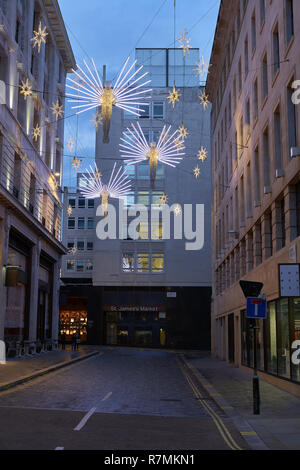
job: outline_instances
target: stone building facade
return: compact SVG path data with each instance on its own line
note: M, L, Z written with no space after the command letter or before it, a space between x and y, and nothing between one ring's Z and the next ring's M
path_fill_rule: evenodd
M300 119L299 108L293 101L294 81L300 78L300 68L298 47L300 12L299 2L291 0L227 0L221 2L211 61L212 65L207 84L207 91L212 102L211 134L212 150L212 179L214 192L212 223L213 276L212 327L212 345L214 354L237 365L253 368L253 322L246 318L245 306L246 302L238 281L243 280L262 282L268 305L267 320L259 321L258 348L259 369L267 379L299 394L300 369L291 362L293 341L299 337L300 303L299 293L291 297L280 289L279 269L281 264L289 266L299 263L300 237L300 162L299 157Z
M0 339L5 340L9 351L20 353L56 344L58 335L58 305L60 260L65 251L61 241L61 187L64 132L64 120L56 118L51 108L57 103L64 107L65 83L66 74L76 65L57 0L36 1L32 0L0 0L0 69L1 91L0 120L0 292ZM47 32L46 44L41 44L40 53L32 40L39 26ZM30 83L32 93L26 97L21 92L25 83ZM33 133L34 128L38 130L35 137Z

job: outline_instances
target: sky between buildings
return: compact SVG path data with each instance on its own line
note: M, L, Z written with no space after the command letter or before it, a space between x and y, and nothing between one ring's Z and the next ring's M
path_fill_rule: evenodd
M141 48L174 47L174 0L58 0L78 65L82 65L84 59L88 61L93 57L100 73L104 64L107 66L107 79L113 78L118 72L129 55L134 59L135 47ZM220 0L176 0L176 23L175 38L179 38L186 28L188 38L191 38L191 46L199 48L206 61L209 61L214 35ZM95 149L95 128L92 124L93 112L82 113L79 117L75 116L70 104L66 104L66 116L73 116L65 119L65 139L64 178L63 185L76 186L76 172L72 167L72 158L75 154L79 156L90 156L92 159L83 158L81 171L91 163ZM67 143L71 136L76 144L71 154L68 150Z

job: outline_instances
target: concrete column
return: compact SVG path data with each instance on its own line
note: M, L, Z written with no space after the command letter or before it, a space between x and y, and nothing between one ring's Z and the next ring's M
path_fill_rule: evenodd
M272 233L273 247L273 251L274 253L282 248L282 244L283 240L282 237L283 233L282 229L281 210L281 202L279 201L274 201L272 204L271 208L272 212Z
M240 279L240 251L239 247L237 247L234 252L234 256L235 272L235 282L239 281Z
M5 270L4 266L7 264L8 256L9 233L10 229L10 216L7 214L5 219L0 220L0 340L4 340L4 331L6 311L6 300L7 290L5 286Z
M262 243L261 230L261 226L258 224L253 227L253 237L254 257L254 265L257 266L261 264L262 262Z
M60 265L61 261L54 263L53 270L53 276L52 299L52 341L57 341L58 339L59 323L59 292L60 284L59 275Z
M262 216L261 221L262 243L262 258L264 262L267 259L272 256L272 230L271 213L264 213Z
M293 241L297 236L297 224L296 201L296 193L295 186L289 186L284 189L285 211L285 226L286 238L287 242Z
M32 249L31 258L30 288L30 302L29 325L29 341L36 341L37 329L37 323L38 301L38 296L39 274L39 261L40 259L41 243L39 239L37 243Z

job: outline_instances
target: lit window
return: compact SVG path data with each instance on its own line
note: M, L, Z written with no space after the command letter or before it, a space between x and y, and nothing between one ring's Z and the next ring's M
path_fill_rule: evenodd
M155 273L162 273L164 270L164 255L162 254L153 254L152 257L152 272Z
M75 261L73 260L67 260L67 271L74 271L75 269Z
M147 191L139 191L137 197L137 203L140 204L147 206L149 205L149 192Z
M93 271L93 263L91 261L87 261L86 266L86 271L89 272Z
M138 227L139 236L138 239L141 240L148 240L149 235L148 222L144 222L146 223L140 223Z
M122 257L122 271L125 272L134 272L135 269L134 264L134 254L130 253L124 253Z
M76 267L77 272L84 272L84 269L85 265L84 261L78 260L77 261L77 269Z
M145 273L149 272L149 254L138 254L137 257L137 271L140 273Z
M163 226L162 222L152 222L151 231L152 232L151 235L152 240L162 240L163 236Z

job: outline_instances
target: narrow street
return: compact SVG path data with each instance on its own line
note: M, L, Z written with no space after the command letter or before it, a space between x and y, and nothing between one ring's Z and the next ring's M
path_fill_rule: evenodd
M200 385L184 366L179 354L165 351L119 348L99 348L98 355L0 394L0 421L6 425L0 428L0 448L5 449L45 449L128 450L132 449L191 450L209 450L246 449L247 445L221 409L205 394Z

